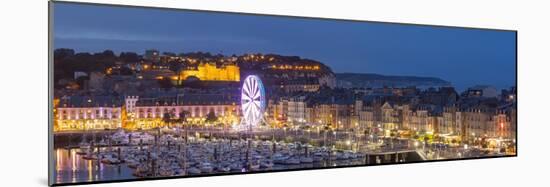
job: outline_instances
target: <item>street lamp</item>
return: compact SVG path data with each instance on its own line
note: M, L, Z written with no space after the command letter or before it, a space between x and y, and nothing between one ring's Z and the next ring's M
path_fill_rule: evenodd
M374 142L374 135L372 134L370 134L371 142Z
M471 142L469 143L474 144L475 142L475 133L473 132L472 131L471 136L469 139Z
M324 129L323 132L324 136L323 137L323 146L326 147L326 139L327 129Z

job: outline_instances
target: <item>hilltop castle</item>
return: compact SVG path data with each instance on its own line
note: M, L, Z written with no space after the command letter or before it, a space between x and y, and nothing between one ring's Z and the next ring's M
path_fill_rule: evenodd
M180 71L179 75L181 80L185 80L191 77L195 77L203 81L236 81L236 82L240 81L240 68L236 65L232 64L228 65L224 65L220 67L216 66L216 64L212 63L200 63L196 68L192 69L188 69Z

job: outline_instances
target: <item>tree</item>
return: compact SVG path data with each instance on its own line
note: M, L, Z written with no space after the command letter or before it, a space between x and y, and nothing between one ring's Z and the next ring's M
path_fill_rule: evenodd
M162 119L165 124L169 124L171 121L171 114L167 112L163 114L163 119Z
M186 111L184 110L179 113L179 117L178 121L181 123L183 123L187 121L187 116L189 115L189 111Z
M120 60L127 63L132 62L138 62L139 60L139 55L138 57L137 53L131 52L121 52L119 56Z
M186 123L187 119L187 116L191 113L188 111L184 110L180 112L179 115L178 121L181 123ZM186 126L183 127L185 134L185 140L186 144L188 140L188 134L187 134L188 132Z
M206 122L211 122L209 123L215 122L219 119L218 118L215 114L214 111L210 111L207 115L206 120Z
M442 137L441 137L438 135L434 135L433 139L436 141L442 142Z
M75 53L76 52L72 49L64 48L59 48L54 51L54 59L63 59L74 55Z
M111 50L104 50L103 52L98 55L101 55L103 57L115 57L115 55L113 51Z

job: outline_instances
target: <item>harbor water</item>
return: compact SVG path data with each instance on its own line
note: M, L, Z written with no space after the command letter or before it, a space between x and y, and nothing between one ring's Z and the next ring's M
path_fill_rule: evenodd
M114 165L104 164L95 160L86 160L82 158L82 155L78 155L77 153L79 149L71 149L57 148L55 151L55 168L54 177L57 183L68 183L81 182L102 181L128 179L132 179L137 178L132 175L132 169L128 168L125 164Z

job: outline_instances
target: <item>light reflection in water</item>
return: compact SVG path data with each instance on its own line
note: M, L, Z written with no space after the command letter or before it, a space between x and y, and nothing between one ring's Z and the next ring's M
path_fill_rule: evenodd
M91 177L93 176L92 173L92 163L91 161L87 161L87 165L88 179L87 177L88 181L92 181L93 178Z
M72 169L73 173L75 172L77 167L76 164L77 163L76 160L76 150L74 149L73 148L70 152L71 157Z
M60 183L84 182L89 181L127 179L131 179L135 178L132 174L132 170L123 164L119 165L108 165L101 163L96 160L86 160L81 157L83 156L76 153L79 152L79 149L55 149L55 161L56 165L55 170L55 174L56 182Z
M104 164L95 160L86 160L81 157L83 156L76 153L80 151L78 149L56 149L56 160L55 177L57 183L70 183L75 182L98 181L103 181L125 179L133 179L137 178L132 175L133 170L129 168L124 164L116 165L110 165ZM273 170L281 170L305 168L320 167L327 167L326 163L321 163L317 164L291 165L277 165L273 167ZM363 160L358 161L338 163L337 165L335 162L333 166L344 165L351 165L364 164ZM104 147L101 152L105 153L107 151Z

